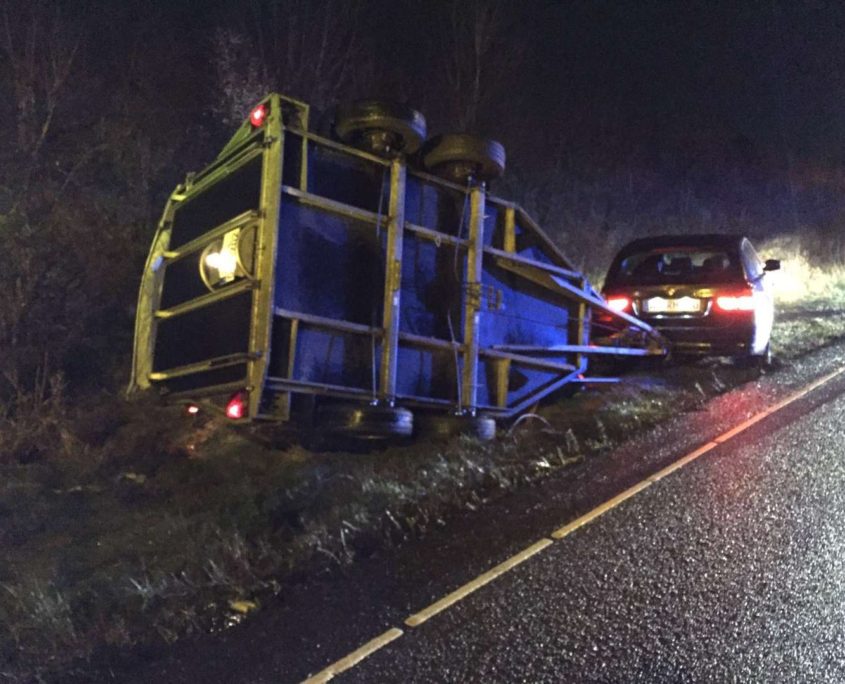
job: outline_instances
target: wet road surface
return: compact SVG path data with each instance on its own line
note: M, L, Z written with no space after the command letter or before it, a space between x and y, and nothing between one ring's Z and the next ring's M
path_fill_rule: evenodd
M678 681L770 681L845 682L845 468L845 380L841 378L727 442L555 544L460 603L398 639L337 679L350 682L587 681L627 682Z
M845 365L845 349L832 346L711 401L702 410L675 418L605 454L454 519L421 539L341 569L306 576L245 624L223 633L186 640L164 653L142 654L137 661L106 669L103 680L127 682L297 682L317 672L390 628L403 627L405 635L339 677L338 681L667 681L786 680L787 673L816 681L842 681L842 570L836 518L843 519L840 466L843 380L833 382L706 455L487 586L456 607L413 629L403 624L409 616L628 487L825 373Z

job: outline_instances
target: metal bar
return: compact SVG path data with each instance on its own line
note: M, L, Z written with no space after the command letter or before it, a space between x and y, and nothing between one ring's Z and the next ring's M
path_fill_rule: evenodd
M652 354L648 349L640 348L616 347L609 347L594 345L557 345L549 347L538 347L527 345L496 345L492 349L499 351L506 351L545 354L549 355L574 353L587 355L592 354L602 354L611 355L613 354L643 356Z
M480 312L481 308L480 295L484 249L483 245L484 231L485 193L483 186L471 188L470 193L469 242L466 258L466 287L464 297L464 344L461 391L461 406L475 411L477 401L478 361L480 333Z
M415 395L397 395L397 400L402 402L402 405L428 407L432 406L441 407L454 407L454 400L429 397L423 397Z
M581 353L588 354L627 356L643 356L658 355L658 352L652 350L647 348L617 347L604 347L592 346Z
M272 391L279 391L294 392L306 394L323 394L340 398L370 399L371 395L370 391L364 389L276 377L267 377L266 388ZM453 400L413 395L397 395L396 399L404 405L427 407L443 407L454 406Z
M380 366L379 399L390 402L395 398L400 314L403 243L406 172L404 164L395 159L391 164L390 179L390 195L388 213L384 295L383 302L383 328L381 361Z
M509 385L509 377L512 359L498 359L494 361L494 369L496 381L496 403L499 407L506 408L507 404Z
M287 376L292 379L295 370L296 354L296 349L298 337L300 319L292 319L289 340L289 342Z
M350 147L344 144L318 135L312 132L300 131L296 132L302 135L312 142L322 146L344 154L351 157L356 157L376 164L382 166L389 166L391 161L386 159L359 149Z
M595 308L610 314L619 319L645 332L653 333L655 337L660 337L659 333L651 326L639 319L628 314L611 309L603 299L594 297L586 292L579 290L568 283L562 282L556 277L552 276L552 281L559 287L572 293L574 297Z
M478 353L485 357L497 359L507 359L518 364L556 371L567 372L575 370L577 367L573 365L564 363L558 363L533 357L488 349L483 349Z
M281 194L284 140L282 121L281 102L278 95L272 95L270 101L270 116L266 124L264 152L262 162L262 180L260 200L261 217L256 231L255 258L256 281L259 287L253 292L249 344L249 350L257 357L249 366L249 384L257 390L249 393L249 417L254 417L260 413L264 382L269 363L272 334L274 293L276 278L277 243L281 210Z
M282 122L285 128L302 133L307 133L309 128L310 110L310 105L303 101L293 97L282 94L279 95L280 107L282 103L292 106L297 112L300 126L298 128L293 124L285 122L285 118L283 115ZM283 106L281 110L284 114L285 110Z
M288 379L294 376L296 359L296 351L299 327L299 319L294 319L290 321L290 327L288 343L287 375ZM276 409L275 413L283 416L283 420L289 419L291 408L291 392L281 392L274 396L274 406Z
M265 383L266 388L273 391L291 391L308 394L320 394L324 393L339 397L368 398L371 396L370 390L331 384L268 376Z
M309 150L309 139L306 134L302 134L301 149L299 189L302 193L308 193L308 170L309 162L308 158Z
M521 276L546 288L561 294L565 294L594 308L599 309L639 329L652 334L659 338L659 333L646 323L630 315L613 310L601 299L595 297L566 282L561 280L552 273L545 273L539 274L531 272L530 268L537 266L519 263L503 252L502 255L496 255L498 264L504 269Z
M255 281L244 278L222 289L202 295L196 298L170 308L156 311L154 317L159 320L172 318L238 295L256 288Z
M576 379L579 374L583 372L583 369L576 369L575 371L562 378L552 381L548 384L506 411L505 416L510 417L515 415L521 412L568 383Z
M508 253L516 253L515 217L515 209L511 206L506 206L505 209L503 250Z
M467 194L467 187L447 180L441 177L419 170L414 170L411 175L421 180L426 183L455 191L458 194L463 195Z
M282 191L284 194L295 198L303 204L308 206L312 206L356 220L375 225L378 223L379 218L377 214L368 210L361 209L338 201L328 199L321 196L299 190L290 186L282 185Z
M538 269L548 273L568 278L579 279L583 278L583 275L577 272L565 269L555 265L537 261L528 257L521 256L517 254L501 250L489 246L484 248L484 252L494 257L497 262L504 260L515 264Z
M199 362L161 371L151 372L148 377L152 381L160 381L207 371L231 366L249 362L253 359L252 355L248 353L237 353L214 358Z
M494 205L500 207L504 209L511 208L515 210L518 209L518 205L513 202L509 200L506 200L500 197L492 195L488 193L486 199L488 205Z
M576 329L576 339L579 345L586 346L589 342L589 326L586 319L592 312L583 301L577 304L578 314ZM576 352L575 363L579 367L584 361L584 357L582 352ZM582 291L586 290L587 284L586 279L582 277L580 283Z
M380 335L382 331L378 328L336 319L329 318L285 309L280 307L276 307L273 312L277 316L288 319L301 321L301 322L319 327L351 333L366 335Z
M363 222L375 225L380 221L377 213L355 207L316 195L285 185L282 189L283 193L297 199L304 204L319 208ZM460 239L454 236L408 222L404 222L404 228L408 231L435 242L439 242L464 246L468 245L468 240Z
M195 175L191 183L177 199L181 202L187 202L196 194L203 192L207 186L215 183L227 176L262 153L265 136L265 132L261 131L249 139L224 158L216 160ZM254 149L249 149L254 145Z
M451 235L413 224L409 222L405 222L405 230L416 234L425 239L438 243L447 243L453 245L466 246L470 243L466 240Z
M460 350L464 347L461 343L435 338L431 338L400 331L399 336L400 341L405 342L412 346L419 346L452 351L456 348Z
M160 304L163 285L164 268L155 268L156 263L163 256L169 246L172 222L177 204L170 196L167 201L144 266L137 300L133 344L132 370L127 393L130 394L136 390L149 389L149 375L154 366L154 347L157 336L158 323L153 314Z
M243 381L230 383L173 393L167 395L168 400L191 399L196 399L217 394L229 394L244 389Z
M550 252L557 257L563 267L570 270L574 267L567 258L554 242L540 227L526 211L520 207L515 208L522 222L528 226Z
M174 250L165 251L163 255L169 264L177 261L194 252L199 250L204 247L213 240L236 228L245 227L259 218L260 212L256 210L249 210L208 231L202 235Z

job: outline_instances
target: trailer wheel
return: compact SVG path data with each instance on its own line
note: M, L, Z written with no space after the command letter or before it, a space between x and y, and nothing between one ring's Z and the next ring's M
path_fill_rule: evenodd
M500 143L468 134L448 134L434 137L429 143L429 149L423 154L423 164L427 170L454 182L465 183L472 179L483 182L496 179L504 173L506 158L505 149Z
M415 421L415 434L419 437L432 440L443 440L462 435L473 437L483 441L489 441L495 438L496 432L496 422L494 418L484 415L477 416L454 414L419 414Z
M419 149L427 134L426 120L421 113L405 105L398 103L364 100L339 105L335 113L334 130L338 138L343 142L382 156L393 156L398 153L411 155Z
M315 418L315 429L319 432L332 437L371 441L412 436L414 420L412 412L406 408L360 404L328 404L318 408Z

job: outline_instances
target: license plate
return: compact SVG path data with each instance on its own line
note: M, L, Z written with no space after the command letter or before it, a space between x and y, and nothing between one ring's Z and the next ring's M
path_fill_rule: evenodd
M683 297L670 299L659 297L654 297L646 300L645 305L645 311L648 313L698 313L701 309L701 299L692 297Z

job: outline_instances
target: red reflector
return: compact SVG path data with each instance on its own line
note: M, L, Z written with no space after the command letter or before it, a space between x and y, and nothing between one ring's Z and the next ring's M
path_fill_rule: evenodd
M256 128L260 127L265 123L268 112L268 107L264 104L258 104L251 112L249 116L249 120L252 126Z
M239 392L231 397L226 407L226 416L231 419L235 420L243 418L246 414L247 408L247 396L245 392Z
M622 312L629 308L631 301L628 297L623 297L611 297L607 299L608 307L617 312Z
M195 404L188 404L185 409L186 414L191 415L197 415L200 411L200 407Z
M754 311L754 297L750 294L743 293L735 295L722 295L716 297L716 306L723 311Z

